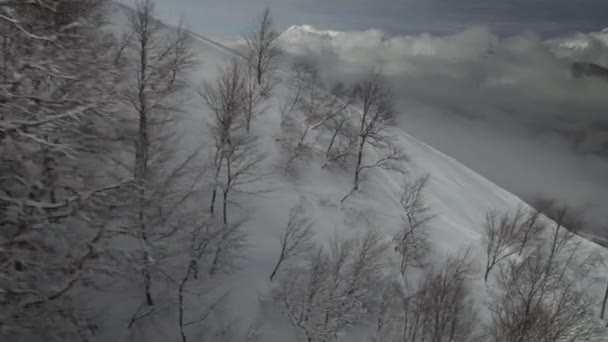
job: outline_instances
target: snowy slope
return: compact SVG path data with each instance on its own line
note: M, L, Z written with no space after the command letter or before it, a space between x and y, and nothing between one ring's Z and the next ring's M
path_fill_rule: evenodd
M273 191L256 198L248 208L251 213L250 256L245 262L242 273L236 275L235 292L240 295L233 302L238 307L256 307L259 296L264 297L269 287L268 276L279 252L279 236L287 220L288 210L302 198L307 202L308 215L315 220L315 227L319 240L326 241L335 235L346 236L368 229L369 225L387 235L387 239L398 230L400 217L398 198L396 194L402 182L402 175L386 171L376 171L363 186L361 191L342 205L339 200L351 189L352 174L347 171L329 171L320 169L325 160L318 159L300 168L297 179L282 176L276 167L280 159L280 149L275 140L280 134L278 107L286 101L287 92L283 90L275 94L276 105L263 116L254 126L257 135L261 137L266 150L271 152L268 162L268 172L273 174L267 180ZM437 216L430 226L435 258L440 262L448 254L472 247L472 254L482 268L484 260L484 252L481 245L483 221L488 210L494 209L509 210L526 204L514 195L499 187L447 155L395 128L393 132L400 146L405 150L411 159L407 166L410 172L408 177L414 177L429 173L431 177L426 195L433 212ZM480 272L475 283L483 297L485 286ZM604 280L602 275L594 291L600 296ZM331 33L317 37L312 31L313 39L331 39ZM286 338L269 332L268 340ZM201 50L214 50L213 46L203 47L207 43L202 41ZM590 250L600 248L589 243ZM307 34L299 30L298 34Z
M225 283L225 290L231 291L227 301L228 314L243 327L251 325L261 313L260 298L265 298L271 286L268 278L280 249L279 238L291 208L304 198L308 217L312 218L319 243L325 243L334 236L346 237L371 228L381 231L388 241L399 228L400 215L397 192L403 180L403 176L392 172L375 170L362 186L361 191L342 204L340 200L352 188L351 172L322 169L323 158L315 158L299 168L296 176L289 176L280 171L281 150L276 140L281 136L279 107L288 100L288 87L279 86L267 111L253 123L253 133L260 138L260 149L267 153L264 169L264 193L242 199L243 208L233 208L248 214L245 229L248 238L246 256L233 276ZM483 266L484 254L481 243L483 221L488 210L497 208L503 210L525 205L519 198L497 186L457 161L398 129L392 128L397 144L404 149L411 159L407 164L409 178L429 173L431 177L426 196L436 218L431 223L431 235L434 259L441 260L449 253L469 248L479 267ZM193 33L193 45L202 64L199 71L191 75L191 83L195 86L214 80L218 66L236 56L232 49ZM208 112L201 99L194 96L187 104L185 141L195 144L204 138L204 124ZM290 341L292 332L282 323L262 331L261 341ZM289 29L287 38L298 39L298 35L307 35L320 39L329 39L337 33L327 32L321 34L308 27ZM483 297L485 286L481 272L474 282ZM158 334L157 339L169 341L173 338L170 334L163 336ZM603 283L597 282L596 295L601 295ZM589 249L599 249L595 245L587 243ZM378 34L370 30L369 34Z

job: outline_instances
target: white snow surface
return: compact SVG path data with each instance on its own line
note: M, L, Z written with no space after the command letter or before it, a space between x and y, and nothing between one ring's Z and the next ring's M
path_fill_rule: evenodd
M369 229L376 229L390 241L392 235L399 230L400 218L398 192L404 176L390 171L375 170L369 174L360 191L341 205L340 200L352 187L352 172L320 168L324 162L322 157L315 158L310 162L300 166L295 176L285 175L280 166L281 150L276 140L281 135L279 107L287 100L287 88L280 84L273 96L270 108L253 123L252 130L260 139L260 149L268 154L264 167L265 178L261 186L266 192L241 199L242 208L231 208L249 216L244 228L247 235L247 249L237 271L226 280L222 290L230 291L226 306L228 313L241 329L247 329L263 312L259 299L268 297L272 284L267 280L280 250L280 235L286 224L290 209L303 199L306 204L307 215L313 219L317 240L322 244L336 236L344 238ZM482 226L487 212L492 209L507 210L526 205L523 201L448 156L397 128L391 128L397 143L411 159L407 164L408 173L405 177L415 177L430 173L430 181L425 195L433 213L438 216L429 225L433 247L433 258L440 262L449 254L471 248L471 254L481 268L485 260L482 244ZM191 83L196 86L213 81L220 65L235 57L231 49L197 35L193 35L193 46L202 65L191 76ZM209 114L202 100L193 95L185 117L184 144L198 145L205 138L205 123ZM260 341L293 341L293 332L285 321L263 325ZM175 341L178 333L173 322L155 322L157 328L147 334L151 341ZM306 35L322 39L332 38L342 33L330 31L320 32L309 26L291 27L283 37L294 39ZM484 300L486 286L481 270L473 283L473 293L478 293L480 302ZM591 288L595 296L601 297L606 278L605 272L600 273ZM584 242L589 251L602 248L590 242ZM370 30L357 39L366 39L365 35L378 35L380 31ZM112 334L127 334L116 329ZM206 197L200 201L206 207ZM367 158L374 158L370 152ZM358 341L354 337L348 341Z

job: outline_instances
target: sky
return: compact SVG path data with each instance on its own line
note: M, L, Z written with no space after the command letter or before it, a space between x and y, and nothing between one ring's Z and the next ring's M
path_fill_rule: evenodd
M275 14L278 29L284 29L295 24L309 24L323 29L354 30L376 28L392 34L409 34L427 32L437 34L453 33L474 25L488 25L496 32L503 35L532 31L548 36L569 32L581 32L596 31L608 27L608 1L604 0L156 0L159 16L171 22L177 22L181 17L189 28L197 33L217 38L240 34L250 26L253 14L260 11L266 6L270 6ZM118 0L129 5L133 0Z

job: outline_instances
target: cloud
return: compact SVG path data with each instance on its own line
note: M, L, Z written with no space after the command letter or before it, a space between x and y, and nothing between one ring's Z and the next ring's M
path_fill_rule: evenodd
M398 98L401 124L404 130L464 162L507 189L529 199L541 194L572 202L577 205L591 206L590 213L595 222L608 223L606 204L608 200L608 107L608 81L600 78L574 78L571 66L574 61L592 62L608 67L608 31L567 36L546 40L535 34L529 34L500 37L488 28L481 26L444 36L426 34L402 36L390 36L379 30L349 32L321 31L308 26L291 28L282 35L284 46L291 55L313 57L328 82L353 80L372 70L379 70L391 83Z
M608 67L608 32L579 35L546 41L533 34L500 38L486 27L475 27L448 36L435 36L428 34L412 36L388 36L379 30L356 31L352 32L320 31L310 26L293 26L281 35L285 50L292 55L314 57L327 79L350 79L373 70L379 71L395 84L395 90L400 96L460 107L486 107L483 113L473 109L469 111L472 116L486 117L502 115L514 119L526 121L542 118L543 126L548 119L564 119L572 116L570 112L577 112L577 121L608 119L605 81L599 78L577 79L572 76L572 63L576 61L592 62ZM572 45L581 47L573 50Z

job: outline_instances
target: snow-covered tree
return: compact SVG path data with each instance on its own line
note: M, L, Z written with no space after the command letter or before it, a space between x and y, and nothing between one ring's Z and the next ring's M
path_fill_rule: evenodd
M75 289L84 286L96 261L100 241L108 225L109 212L117 203L115 195L129 181L129 177L117 180L109 179L105 156L110 149L106 135L113 127L109 112L118 78L112 63L113 39L102 31L104 1L53 0L49 1L7 1L0 3L0 34L2 41L0 88L0 304L0 339L15 340L61 339L65 341L86 339L93 325L73 295Z
M118 115L122 126L120 140L122 152L114 157L122 173L133 176L135 186L128 192L120 215L121 236L131 238L134 248L118 251L128 255L125 259L133 261L132 266L141 279L145 303L151 307L154 303L153 281L163 274L162 265L164 259L173 254L172 248L179 248L179 244L168 242L184 236L204 218L197 215L191 201L200 189L200 182L204 169L199 162L199 150L180 151L180 122L187 85L186 72L195 65L187 34L183 29L169 30L160 22L154 18L154 4L149 0L142 0L129 16L129 27L122 45L118 61L126 81L120 88L121 111Z
M281 309L285 317L299 333L302 339L308 341L333 341L348 329L363 323L371 317L373 303L377 293L376 289L381 284L383 265L383 254L385 246L379 234L371 231L351 239L340 241L334 240L329 251L319 249L312 256L309 267L305 270L295 267L286 272L274 294L274 300Z
M552 227L546 227L540 240L532 248L522 261L510 260L500 270L497 280L498 287L489 291L491 299L489 307L492 314L486 333L488 340L523 341L594 341L602 332L594 321L593 299L588 293L585 285L602 260L596 253L589 253L582 248L583 242L571 231L565 228L565 224L577 222L575 215L571 215L568 207L553 204L548 207L543 207L543 211L549 210L556 221ZM571 226L574 231L577 227Z
M432 265L426 268L421 278L415 286L405 288L401 282L389 281L385 286L382 297L375 312L373 335L373 341L443 342L457 342L476 341L476 335L478 327L473 295L470 289L469 279L474 273L468 253L448 257L445 263L441 265Z

